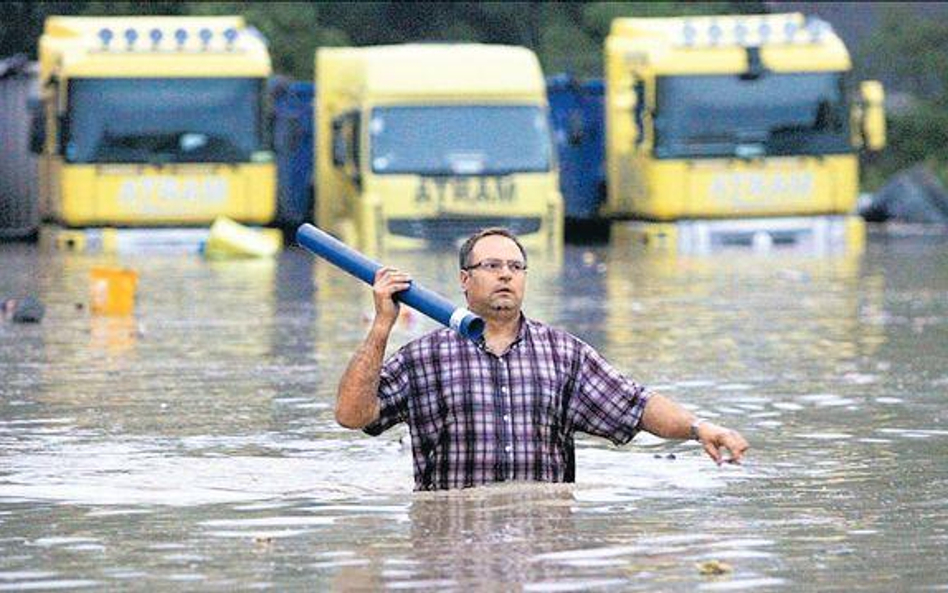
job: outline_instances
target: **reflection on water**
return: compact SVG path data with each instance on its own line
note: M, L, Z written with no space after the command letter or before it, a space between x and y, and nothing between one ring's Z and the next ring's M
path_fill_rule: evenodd
M948 276L943 242L875 242L864 254L821 257L784 251L688 256L645 252L622 242L592 247L571 246L553 259L532 253L526 313L566 328L598 348L621 369L709 417L740 429L754 446L745 466L717 468L694 443L667 442L644 434L622 450L590 437L578 441L576 485L507 484L459 492L412 494L410 453L403 427L376 439L343 430L331 419L335 383L372 319L371 295L359 282L295 249L271 261L218 261L156 253L115 257L41 251L34 246L0 245L0 296L36 293L48 307L42 325L0 324L0 589L109 588L378 590L510 589L527 591L792 589L797 590L928 590L948 587L948 505L942 495L948 485L948 419L943 398L948 386ZM88 312L88 270L97 265L121 265L139 272L138 303L133 318L95 318ZM423 284L460 301L454 252L395 254L388 261L411 272ZM406 311L395 330L393 347L431 330L434 322ZM731 567L719 576L704 576L697 567L712 560Z

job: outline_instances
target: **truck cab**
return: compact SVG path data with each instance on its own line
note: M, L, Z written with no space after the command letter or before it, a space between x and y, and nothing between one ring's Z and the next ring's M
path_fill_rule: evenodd
M519 235L527 246L556 249L562 242L562 208L548 118L544 79L535 55L525 48L474 44L411 44L360 48L320 48L316 55L316 176L315 219L318 225L365 252L456 243L481 227L506 226Z
M223 215L245 223L267 224L273 219L276 200L275 167L268 137L265 96L271 64L264 40L239 17L55 17L48 18L39 45L41 108L36 114L32 147L40 156L40 200L53 220L67 226L137 226L204 225Z
M849 82L851 63L846 47L827 22L797 14L615 19L605 45L606 87L607 216L654 221L831 215L847 215L854 211L858 194L858 150L881 150L885 141L882 85L868 80L855 93Z

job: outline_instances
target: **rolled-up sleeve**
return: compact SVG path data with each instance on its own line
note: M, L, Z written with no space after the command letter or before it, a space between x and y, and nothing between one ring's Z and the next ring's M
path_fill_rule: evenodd
M580 351L579 369L574 383L575 387L568 409L571 422L575 430L606 438L619 446L630 442L639 430L645 407L651 394L646 388L618 371L590 346L584 344Z
M398 424L408 420L408 401L410 390L409 362L406 349L402 348L386 360L381 370L378 394L380 402L380 411L378 419L363 428L364 432L372 436L376 436Z

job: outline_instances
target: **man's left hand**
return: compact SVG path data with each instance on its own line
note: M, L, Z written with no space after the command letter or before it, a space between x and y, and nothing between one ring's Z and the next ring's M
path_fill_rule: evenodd
M748 442L736 431L719 426L709 422L704 422L697 429L697 435L700 442L709 456L719 465L725 462L739 464L749 446ZM730 458L724 458L724 449L730 452Z

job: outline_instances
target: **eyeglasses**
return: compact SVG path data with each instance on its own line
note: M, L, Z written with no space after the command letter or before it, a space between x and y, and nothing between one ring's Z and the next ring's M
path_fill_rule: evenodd
M527 268L526 262L518 260L505 260L491 258L483 260L480 262L465 267L464 270L481 269L493 273L500 273L505 266L513 273L517 274L525 272Z

